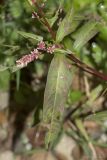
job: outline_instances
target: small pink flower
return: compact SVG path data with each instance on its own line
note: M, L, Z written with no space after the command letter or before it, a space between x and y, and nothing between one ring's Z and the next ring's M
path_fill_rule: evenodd
M30 54L26 55L23 57L22 58L23 63L29 63L30 59Z
M40 41L37 46L38 46L37 49L43 50L47 49L46 48L45 42L41 41Z
M52 54L55 50L56 46L54 44L53 46L49 46L47 49L47 52Z
M31 51L31 54L32 60L37 59L38 59L40 54L38 50L36 49L33 50L35 51Z

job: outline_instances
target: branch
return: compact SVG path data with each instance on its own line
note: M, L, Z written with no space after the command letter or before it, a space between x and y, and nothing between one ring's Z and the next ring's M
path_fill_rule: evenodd
M94 75L95 76L96 76L106 81L107 81L107 75L106 75L102 73L97 71L89 66L82 62L72 54L71 53L67 55L68 58L75 62L75 65L79 67L83 70L89 73Z
M36 1L35 3L34 3L36 7L38 10L39 15L43 18L45 26L47 27L49 32L50 32L53 39L54 41L56 39L56 35L54 31L52 29L50 25L47 20L46 21L45 15L43 11L39 6Z

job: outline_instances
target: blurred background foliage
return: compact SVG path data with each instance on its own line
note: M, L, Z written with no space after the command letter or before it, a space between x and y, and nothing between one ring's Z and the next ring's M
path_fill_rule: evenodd
M15 113L15 119L13 123L16 128L16 132L23 130L26 121L27 126L38 123L40 119L40 114L42 107L44 90L45 86L47 73L52 56L46 55L43 56L38 60L28 65L27 67L13 73L11 73L11 69L15 66L15 61L24 55L29 54L32 49L37 45L37 40L29 38L25 38L17 31L22 31L43 37L43 39L49 43L52 43L51 37L46 28L36 19L32 19L32 11L29 4L27 0L5 0L0 2L0 97L1 105L0 103L1 110L9 110L9 117ZM48 22L52 25L55 32L60 24L57 20L58 16L57 11L60 5L63 10L63 16L60 18L63 18L72 7L73 11L72 32L68 35L60 42L68 49L74 52L76 57L77 55L81 61L82 61L96 69L107 74L107 27L107 0L47 0L45 3L45 12ZM105 84L107 83L96 77L83 72L78 67L75 72L74 79L72 83L70 92L69 93L66 107L67 111L65 114L65 120L67 117L67 127L65 123L65 126L63 132L72 137L78 142L85 152L86 155L90 156L89 148L92 148L89 144L90 138L93 145L107 147L107 138L106 134L107 130L107 112L106 89L107 85ZM97 29L90 33L90 28L94 26L94 22L96 26L97 24ZM95 131L92 132L92 128L93 124L96 126ZM17 135L18 134L14 133L13 139L17 139ZM40 144L36 143L34 146L38 147ZM42 0L38 0L38 2L40 5ZM7 104L4 104L4 101L7 101ZM23 122L19 127L18 124ZM69 127L73 125L73 129ZM30 120L27 121L28 116ZM4 93L8 93L5 96Z

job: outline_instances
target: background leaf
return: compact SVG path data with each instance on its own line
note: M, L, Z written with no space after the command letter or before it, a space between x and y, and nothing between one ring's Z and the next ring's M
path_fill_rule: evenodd
M58 18L59 10L57 10L55 14L52 18L48 19L50 18L47 19L49 24L50 24L51 28L52 27Z
M81 120L82 119L76 119L75 122L78 128L83 136L87 141L88 143L89 139L88 135L85 129Z
M102 90L102 85L100 85L98 86L91 91L89 99L85 102L84 101L84 105L83 103L82 105L79 109L78 107L78 111L77 109L73 114L72 117L79 117L79 115L83 114L81 113L86 113L90 111L96 112L95 111L95 107L97 106L94 106L94 103L99 96Z
M43 39L43 37L30 33L25 32L21 31L17 31L19 34L26 38L30 38L35 40L38 41L42 41Z
M88 116L87 115L86 119L89 120L102 121L107 120L107 111L103 111L101 112L95 113Z
M61 42L65 36L66 36L75 30L79 23L79 21L74 20L74 14L73 9L70 9L65 17L60 24L56 35L56 40L57 42Z
M88 41L98 33L97 24L97 22L90 21L85 24L80 28L79 28L78 32L77 30L76 32L73 37L74 37L75 41L74 43L74 47L75 49L79 49L83 47Z
M9 83L10 77L10 72L7 70L0 72L0 90L8 90L10 85Z

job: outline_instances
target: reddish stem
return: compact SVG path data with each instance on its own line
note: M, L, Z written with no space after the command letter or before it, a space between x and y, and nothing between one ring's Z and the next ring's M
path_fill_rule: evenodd
M102 73L97 71L89 66L82 62L72 54L68 54L67 57L73 61L74 61L76 65L85 71L98 77L106 81L107 81L107 75L106 75Z
M38 12L43 19L44 21L45 26L49 29L48 30L51 34L53 39L55 40L56 38L56 34L55 33L50 26L50 25L47 20L46 21L45 15L42 9L38 6L37 2L34 3L38 10Z

